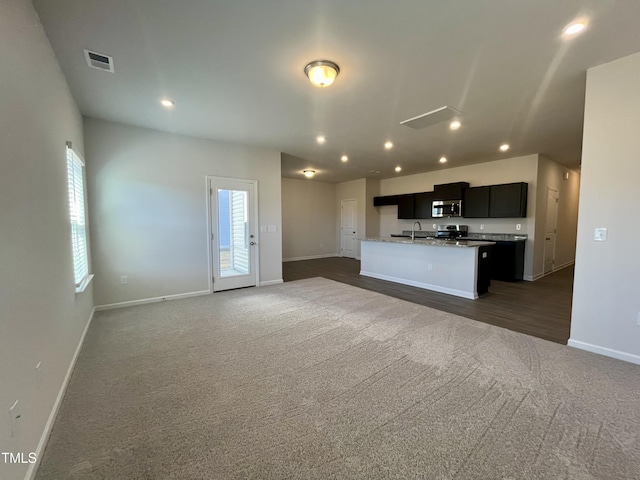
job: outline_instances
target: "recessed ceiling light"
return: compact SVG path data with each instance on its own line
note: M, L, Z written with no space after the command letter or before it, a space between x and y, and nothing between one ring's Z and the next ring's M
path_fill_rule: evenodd
M348 156L346 155L342 155L341 160L343 162L347 162L348 160Z
M439 160L440 163L445 163L447 162L447 158L443 156L443 158L442 156Z
M456 130L460 128L461 124L461 122L457 120L455 120L450 123L450 129L452 130Z
M175 103L174 101L165 98L160 101L161 105L166 108L170 108L174 107Z
M583 31L586 27L587 26L585 21L578 21L570 24L563 30L563 35L566 37L572 37Z
M508 149L509 151L510 145L508 144L502 144L499 148L501 151L506 152Z
M303 172L304 176L308 178L312 178L316 172L313 170L307 169L309 170L303 170Z
M326 137L321 135L319 137L318 135L316 139L319 144L324 144L326 141Z
M387 141L386 143L385 141L384 148L388 150L392 148L393 148L393 143L391 141Z

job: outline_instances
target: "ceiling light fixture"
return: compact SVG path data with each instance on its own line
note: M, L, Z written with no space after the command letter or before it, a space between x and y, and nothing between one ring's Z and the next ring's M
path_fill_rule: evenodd
M502 144L499 148L502 152L507 152L505 151L509 150L510 146L509 144Z
M563 35L566 37L572 37L578 34L584 30L587 26L585 21L577 21L568 25L563 31Z
M334 81L340 71L339 67L336 63L326 60L319 60L308 63L305 67L304 72L314 86L322 88L330 86Z
M440 163L445 163L447 162L447 158L443 156L443 158L442 156L439 160Z
M324 144L326 141L326 137L321 135L319 137L318 135L316 139L319 144Z
M385 141L384 148L388 150L392 148L393 148L393 143L391 141L387 141L386 143Z
M451 122L449 127L450 127L451 130L456 130L460 128L461 124L461 122L457 120L455 120Z
M312 178L316 172L313 170L307 169L309 170L303 170L303 172L304 176L308 178Z
M395 166L395 171L398 172L399 172L403 169L399 166L397 166L396 168Z
M162 106L166 108L170 108L174 107L175 103L175 102L169 99L163 98L160 102Z
M342 155L341 160L343 162L347 162L348 160L348 156L346 155Z

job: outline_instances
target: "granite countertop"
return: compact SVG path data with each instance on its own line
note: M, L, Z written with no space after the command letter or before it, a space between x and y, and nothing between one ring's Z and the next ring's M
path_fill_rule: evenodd
M494 233L477 233L469 233L463 238L467 240L480 241L478 240L495 241L520 241L527 240L528 236L527 234L516 234ZM437 232L433 231L415 231L415 238L436 237ZM402 235L411 236L411 231L409 230L403 230L401 234L397 235Z
M410 244L428 246L460 247L466 248L492 245L496 242L488 241L458 240L444 240L436 239L416 238L412 241L411 238L401 237L367 237L360 240L364 241L381 242L389 243Z

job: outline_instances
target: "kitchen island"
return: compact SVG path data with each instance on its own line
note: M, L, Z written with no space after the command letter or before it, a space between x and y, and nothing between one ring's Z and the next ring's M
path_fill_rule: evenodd
M423 239L416 239L397 237L366 237L361 241L361 275L413 286L470 299L475 299L488 291L491 262L491 247L495 243L490 241Z

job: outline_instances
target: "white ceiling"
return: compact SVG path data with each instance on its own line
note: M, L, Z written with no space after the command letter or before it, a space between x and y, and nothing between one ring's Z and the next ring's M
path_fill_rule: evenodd
M401 175L444 168L437 161L444 154L450 167L539 152L570 167L579 166L586 69L640 51L640 1L636 0L274 0L34 0L35 5L83 115L177 133L275 149L282 152L284 177L302 178L301 169L312 168L319 172L314 179L335 182L371 176L370 170L380 170L379 178L395 177L394 166L402 165ZM462 129L452 133L446 123L419 130L401 126L399 122L448 104L464 113ZM311 85L303 74L305 63L324 58L338 63L342 71L333 86L322 90ZM115 73L106 73L86 66L83 48L114 56ZM561 39L562 28L577 17L589 18L589 29L569 42ZM158 104L165 95L177 103L169 112ZM505 141L513 147L503 154L496 148ZM319 146L314 139L320 134L326 135L327 143ZM386 152L382 144L390 139L396 147ZM347 164L339 161L342 154L350 156Z

